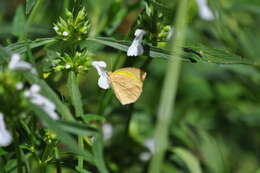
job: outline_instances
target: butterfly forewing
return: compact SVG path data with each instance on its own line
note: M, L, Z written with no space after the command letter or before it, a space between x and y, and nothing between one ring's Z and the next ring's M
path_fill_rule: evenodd
M136 68L124 68L120 69L115 71L116 72L109 73L109 76L110 82L115 93L118 99L123 105L133 103L139 98L142 92L143 82L146 76L146 73Z

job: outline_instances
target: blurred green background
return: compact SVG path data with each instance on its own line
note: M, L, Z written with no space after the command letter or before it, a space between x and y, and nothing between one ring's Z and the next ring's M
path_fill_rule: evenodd
M246 65L222 65L206 63L183 63L182 66L174 112L171 123L169 136L170 142L163 165L162 173L184 173L188 172L197 173L197 171L213 173L260 173L260 73L259 68ZM168 60L160 59L153 59L146 69L148 74L144 85L144 89L141 97L134 106L121 106L114 96L112 91L103 91L97 87L97 75L94 69L86 75L82 75L80 89L82 93L85 112L105 116L107 122L113 126L113 137L105 143L104 155L107 165L111 172L130 173L146 172L149 162L140 160L140 154L150 150L144 146L144 142L153 137L159 100L166 67ZM33 40L37 38L54 37L55 33L52 28L60 16L64 17L65 7L71 10L79 3L78 7L86 6L92 27L90 36L98 36L111 37L121 40L131 40L134 26L139 15L143 9L142 1L134 0L91 0L87 1L53 0L35 0L36 6L26 14L26 0L0 0L0 43L3 47L25 38ZM244 58L259 62L260 54L260 0L210 0L209 5L218 16L214 21L204 21L199 16L195 1L190 1L186 37L186 45L201 43L209 47L225 49ZM127 58L125 53L100 45L89 45L91 51L95 54L95 58L106 61L110 70L115 66L119 67L129 65L139 67L145 59L141 58ZM66 100L67 95L62 73L50 75L47 80L50 85L64 95ZM33 50L33 55L36 59L39 70L53 48L44 47ZM173 21L177 8L177 0L156 0L155 2L163 8L171 9L170 21ZM64 160L65 164L70 160Z

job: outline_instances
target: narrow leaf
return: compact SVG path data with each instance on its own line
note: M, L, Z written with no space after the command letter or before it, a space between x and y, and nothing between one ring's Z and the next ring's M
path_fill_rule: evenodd
M16 10L12 26L12 31L14 35L20 37L25 36L26 30L26 19L24 14L24 10L22 6L19 6Z
M187 150L183 148L177 147L175 147L172 151L181 159L182 159L184 163L185 163L188 168L190 172L191 173L202 173L202 171L198 160L192 153Z
M72 70L69 74L67 85L69 92L72 103L75 109L76 115L78 117L82 117L83 115L83 105L81 100L81 96L78 86L78 84L75 73Z
M32 9L35 4L36 0L26 0L26 15L28 15Z
M96 134L97 133L97 129L96 129L85 124L80 123L75 121L68 121L61 120L57 121L59 128L63 129L65 131L76 135L87 136L92 136Z
M70 150L79 155L85 156L84 157L85 159L91 163L93 163L93 161L92 154L89 152L80 147L74 139L68 134L61 129L56 121L51 119L48 115L35 105L30 105L31 108L37 117L44 122L44 124L48 127L54 132L55 132L57 136L63 144L67 146Z
M208 47L203 45L190 45L184 48L183 49L183 56L180 57L182 61L193 62L202 62L220 64L241 64L258 66L260 64L256 61L253 61L233 54L227 51L221 49L211 48ZM130 46L131 42L127 41L116 40L111 38L101 37L97 37L99 38L91 38L87 41L91 41L105 45L122 51L127 52L129 46ZM173 59L178 57L173 57L169 51L151 46L151 45L144 43L144 55L147 56L154 58Z
M39 38L41 39L37 39L33 41L28 40L24 41L16 42L18 43L10 44L10 45L6 47L6 50L13 53L19 53L21 54L27 51L29 47L29 49L31 49L42 46L47 44L56 42L57 40L53 38Z
M103 143L101 134L100 133L95 136L95 141L93 145L93 151L95 163L97 166L97 167L101 173L108 173L104 160L103 153Z

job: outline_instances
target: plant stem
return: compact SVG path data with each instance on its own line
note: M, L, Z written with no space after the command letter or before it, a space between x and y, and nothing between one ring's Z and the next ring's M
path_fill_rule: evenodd
M80 89L79 91L77 76L76 77L75 72L71 71L72 72L69 72L68 82L67 86L68 86L69 93L72 103L72 104L74 107L76 115L76 117L82 117L84 113L83 108L83 104L81 98ZM78 167L82 169L83 169L84 164L83 159L84 159L83 156L78 156ZM78 144L83 150L84 148L84 143L83 138L82 136L78 136Z
M84 156L78 156L78 166L81 170L82 168L83 170L84 164L83 160L84 162L83 157ZM84 148L84 144L83 137L82 136L78 136L78 143L81 148Z
M187 13L188 4L188 0L180 0L179 4L176 22L175 24L176 28L176 31L174 35L173 40L172 53L175 58L174 60L170 60L167 69L163 87L157 116L158 118L155 133L155 143L156 149L153 157L149 166L149 173L160 173L165 153L168 143L168 129L170 124L174 106L178 83L178 80L181 66L181 62L178 58L181 56L182 50L181 48L185 40L186 19Z
M56 162L56 172L58 173L62 173L62 170L60 162L59 150L56 146L54 149Z

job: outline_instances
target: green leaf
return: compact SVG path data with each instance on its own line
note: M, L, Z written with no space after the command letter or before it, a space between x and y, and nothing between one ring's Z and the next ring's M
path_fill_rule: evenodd
M237 55L235 55L227 51L219 49L214 48L210 48L203 45L191 45L193 46L189 46L185 49L188 54L189 58L190 58L194 61L199 62L203 62L219 64L241 64L252 65L255 63L251 61L251 60L243 58Z
M99 37L97 38L91 38L87 40L92 41L111 47L122 51L123 51L127 52L129 45L130 47L131 42L127 41L121 41L110 38L103 37ZM172 57L168 51L154 47L150 46L146 44L145 43L144 48L145 50L144 55L149 56L155 58L163 58L168 59Z
M78 171L80 173L92 173L82 168L78 167L76 167L76 171Z
M95 163L97 166L97 167L101 173L108 173L108 171L105 164L103 154L103 145L102 136L100 133L95 136L95 141L93 145L93 148L92 148L94 156L93 155L95 162Z
M26 15L28 15L32 9L35 4L36 0L26 0Z
M176 148L172 149L173 153L175 153L179 158L183 160L183 161L186 165L188 168L190 172L191 173L202 173L202 172L198 159L189 151L183 148L178 147L174 147Z
M61 116L67 120L74 120L74 119L68 107L60 100L58 96L49 86L45 81L30 73L26 73L28 72L24 73L24 77L32 84L37 84L41 86L42 92L43 94L55 103L57 111L58 111Z
M53 132L55 132L57 136L63 144L67 146L71 151L79 155L82 155L85 159L91 163L93 163L93 157L91 153L87 151L80 147L74 139L67 133L61 128L58 127L60 127L58 123L54 120L53 120L44 112L39 108L36 106L31 104L30 106L32 110L39 119L43 121L46 126L50 128Z
M203 45L190 45L184 48L183 49L183 55L181 58L182 61L192 62L193 63L198 62L202 62L218 64L241 64L259 66L259 62L244 58L240 57L222 49L210 48ZM90 38L86 41L91 41L105 45L122 51L127 52L128 48L129 47L131 43L128 41L122 41L104 37L99 37L97 38ZM147 56L154 58L172 59L177 58L172 56L170 52L166 50L154 47L145 43L144 44L144 55Z
M4 47L0 46L0 65L4 63L5 62L7 62L10 56L10 55L6 50Z
M0 156L5 155L8 153L8 151L7 153L4 149L3 151L3 148L0 148Z
M93 136L97 133L97 129L96 129L85 124L80 123L75 121L68 121L60 120L58 121L57 121L59 128L63 129L65 131L76 135L87 136Z
M22 6L19 6L16 10L12 26L12 33L16 36L21 37L25 36L26 32L26 19L24 14L24 10Z
M85 114L83 117L84 120L87 121L99 121L104 122L105 120L106 119L102 116L93 114Z
M84 113L83 112L83 105L81 100L81 96L78 86L78 82L75 74L72 70L70 73L69 71L69 75L67 85L69 92L72 103L75 109L76 115L78 117L82 117Z
M39 38L41 39L37 39L33 41L28 40L24 41L16 42L18 43L10 44L10 45L6 47L6 50L12 53L19 53L21 54L25 52L29 49L31 49L42 46L47 44L56 42L57 40L53 38Z

